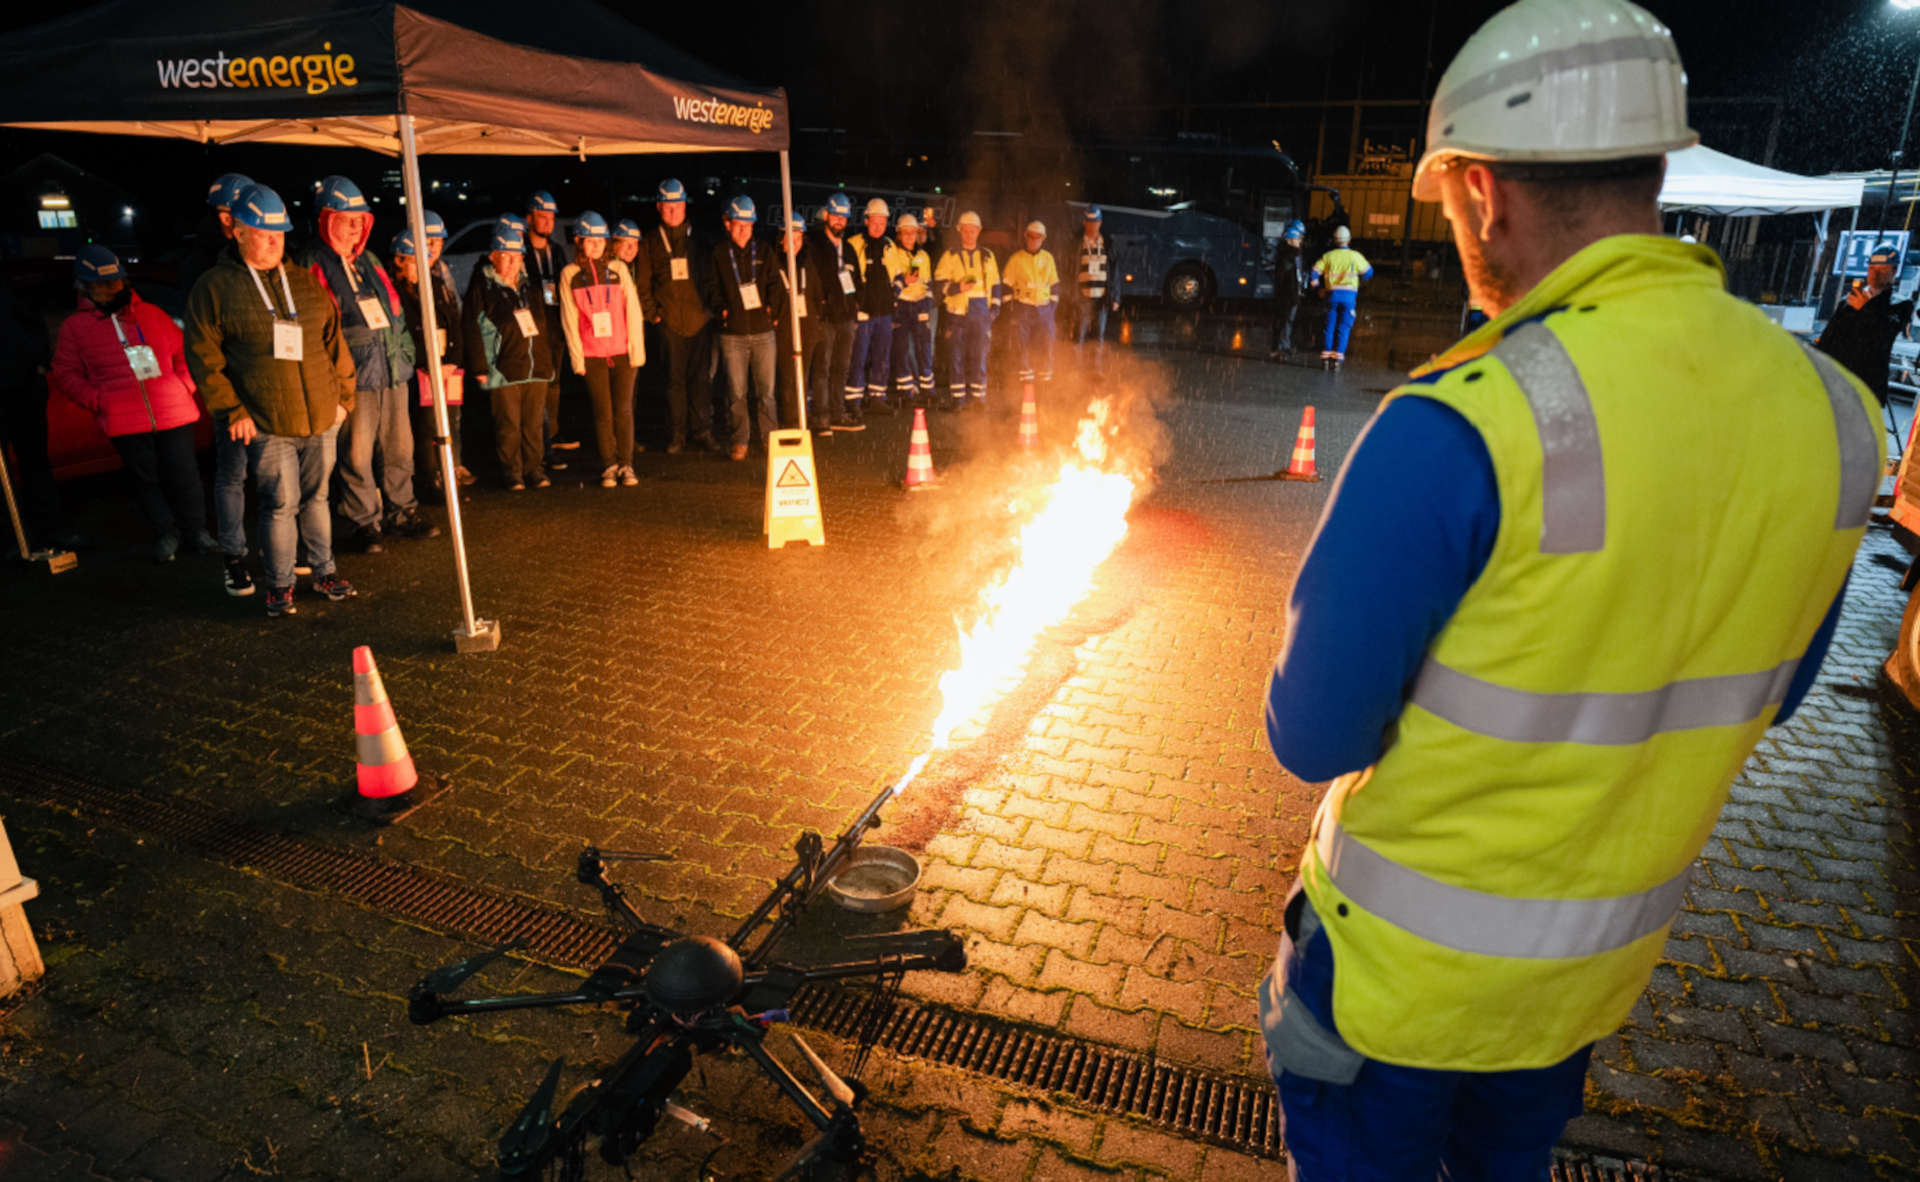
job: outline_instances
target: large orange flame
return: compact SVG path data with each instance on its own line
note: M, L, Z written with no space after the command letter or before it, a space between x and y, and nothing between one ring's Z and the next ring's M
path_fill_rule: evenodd
M1041 633L1068 614L1091 588L1095 569L1113 552L1127 532L1126 516L1136 491L1136 483L1111 454L1109 442L1110 401L1096 398L1077 427L1075 456L1064 461L1056 480L1038 495L1039 508L1018 532L1016 562L983 592L981 612L971 627L960 627L960 663L939 679L944 705L933 727L928 751L917 757L891 791L897 795L922 771L933 755L949 746L955 728L987 711L1004 693L1009 680L1022 669Z

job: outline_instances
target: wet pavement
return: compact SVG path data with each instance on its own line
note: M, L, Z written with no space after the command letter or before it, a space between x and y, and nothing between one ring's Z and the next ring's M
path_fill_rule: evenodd
M340 560L361 596L277 621L220 593L217 562L142 562L130 507L99 485L82 516L107 543L70 576L0 579L8 674L0 689L0 760L44 767L591 915L597 904L571 877L582 844L661 851L676 860L620 870L649 918L698 932L730 931L785 865L801 828L835 832L922 749L957 647L953 626L1006 556L1010 504L1032 476L1015 453L1015 418L1000 395L990 414L931 416L938 491L903 495L907 418L818 443L828 545L770 554L759 539L763 468L700 456L642 456L639 488L476 493L466 507L477 606L505 631L498 654L457 657L445 639L458 614L445 538ZM1331 485L1260 480L1286 465L1303 406L1315 406L1321 470L1334 471L1394 372L1446 344L1444 324L1362 325L1346 372L1269 362L1258 309L1186 323L1149 315L1131 321L1108 383L1157 413L1133 437L1154 456L1156 483L1086 601L1042 640L1019 683L887 815L927 868L907 918L963 934L970 971L909 978L911 996L1234 1077L1262 1073L1252 992L1268 961L1318 790L1279 771L1261 734L1261 685L1283 638L1285 592ZM485 1175L495 1140L554 1054L569 1057L568 1088L622 1048L614 1017L590 1013L509 1015L419 1030L404 1020L406 988L474 944L10 787L0 800L23 869L43 886L29 910L50 968L45 982L0 1008L0 1178L467 1178ZM1915 842L1920 728L1876 679L1902 610L1892 539L1875 529L1861 555L1835 651L1801 714L1768 737L1739 781L1653 983L1626 1028L1601 1046L1570 1147L1718 1178L1895 1178L1919 1162L1920 853ZM884 1176L1001 1179L1283 1177L1284 1165L1037 1092L881 1051L867 1073ZM714 1064L685 1094L729 1141L664 1128L641 1175L766 1177L800 1144L796 1118L739 1064ZM397 827L375 835L334 808L352 778L351 649L372 646L416 761L454 786ZM471 988L558 988L578 977L513 957ZM1041 410L1049 442L1066 439L1086 392L1068 377Z

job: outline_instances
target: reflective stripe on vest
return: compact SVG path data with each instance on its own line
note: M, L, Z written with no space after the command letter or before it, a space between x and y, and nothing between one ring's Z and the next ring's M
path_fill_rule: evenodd
M1837 363L1808 343L1801 340L1801 345L1821 379L1833 411L1841 469L1841 484L1835 526L1836 530L1863 528L1869 524L1873 504L1882 476L1879 469L1877 427L1858 414L1859 397Z
M1680 908L1690 879L1691 859L1678 875L1648 890L1625 896L1582 899L1533 899L1498 896L1444 883L1397 864L1348 836L1331 818L1325 818L1315 839L1320 860L1336 887L1365 911L1434 944L1477 955L1531 959L1575 958L1595 955L1624 947L1660 930Z
M1508 336L1491 353L1504 363L1528 403L1538 431L1543 460L1541 551L1552 555L1600 551L1605 543L1605 475L1597 426L1587 388L1560 339L1542 323L1531 323Z

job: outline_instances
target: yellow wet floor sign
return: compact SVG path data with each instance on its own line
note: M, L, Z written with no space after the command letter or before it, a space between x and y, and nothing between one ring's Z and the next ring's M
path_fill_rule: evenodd
M803 430L780 430L769 435L767 483L763 527L769 548L779 549L796 540L817 546L824 545L817 477L813 457L810 432Z

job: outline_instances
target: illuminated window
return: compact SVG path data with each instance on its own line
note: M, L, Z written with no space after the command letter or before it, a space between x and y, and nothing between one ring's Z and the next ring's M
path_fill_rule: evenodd
M77 216L72 210L61 210L43 209L38 212L39 227L44 229L73 228L77 226Z

